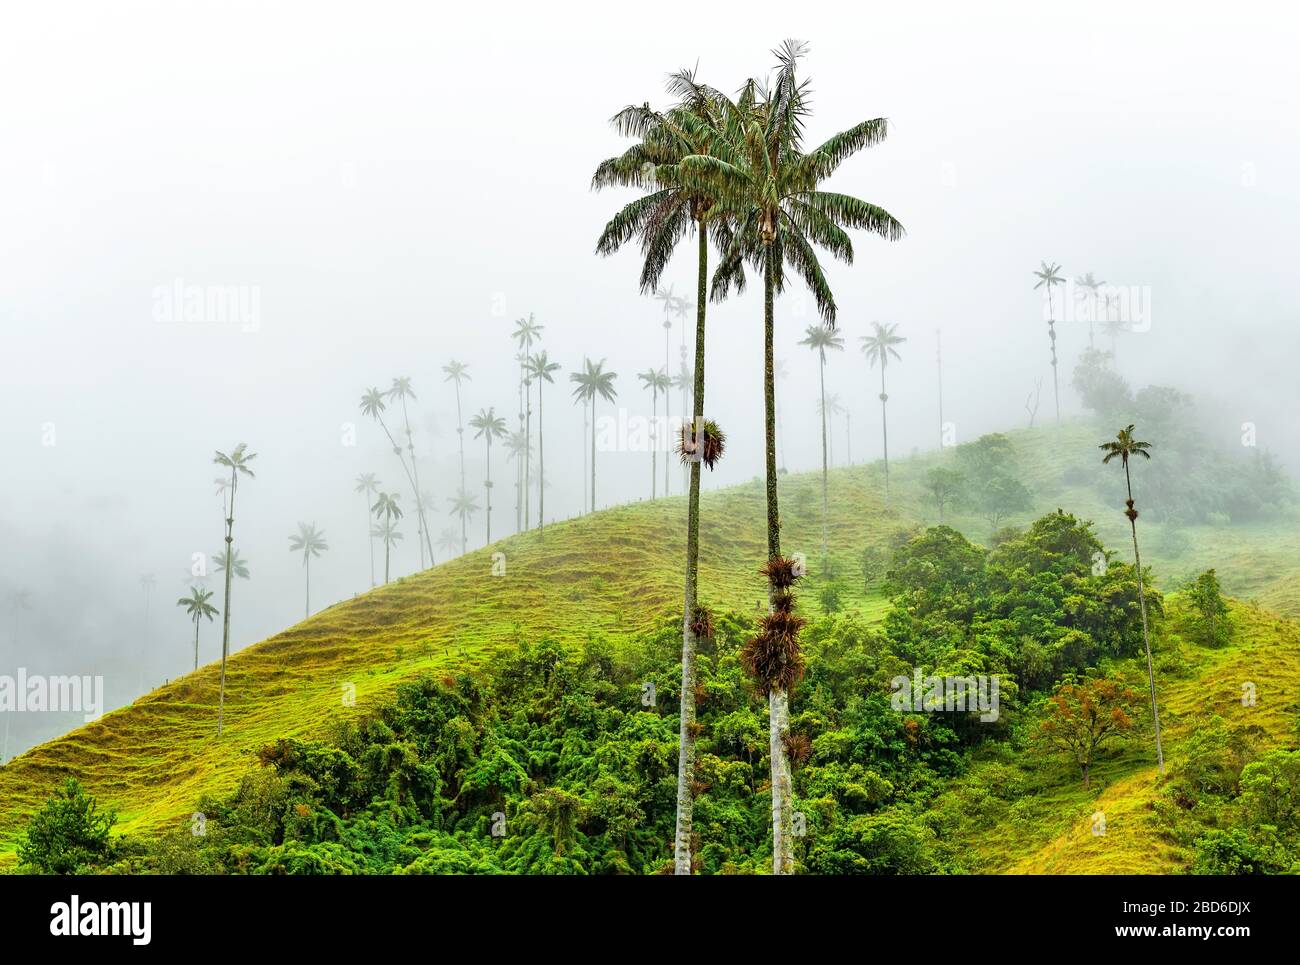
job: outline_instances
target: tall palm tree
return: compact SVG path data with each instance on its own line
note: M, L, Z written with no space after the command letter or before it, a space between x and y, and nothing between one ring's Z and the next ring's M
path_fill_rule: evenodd
M194 646L194 668L196 672L199 665L199 628L201 619L205 617L211 622L214 616L219 612L216 607L208 603L214 592L194 585L190 592L190 596L180 598L176 601L176 605L185 607L187 614L193 622L195 627Z
M364 473L357 476L354 492L362 495L367 507L367 519L369 525L369 508L373 495L379 491L380 483L374 473ZM373 533L369 538L371 583L373 588L376 584L375 576L374 543Z
M386 493L380 492L371 508L371 513L379 520L372 529L372 536L382 538L385 546L384 570L385 574L385 586L389 582L391 549L393 542L402 537L395 529L395 521L404 517L399 504L400 495L396 493Z
M788 617L788 594L779 586L773 565L782 559L777 491L774 353L775 295L784 289L787 264L811 288L824 322L834 325L837 308L814 247L823 247L835 257L850 262L854 250L845 228L865 229L892 241L903 237L903 226L884 209L850 196L817 188L853 153L884 141L888 127L884 117L865 121L806 151L803 142L803 124L809 112L807 83L796 78L797 63L807 50L803 43L788 41L775 52L778 72L772 85L746 82L736 103L715 91L711 98L718 107L720 134L711 155L700 154L681 160L685 183L702 187L732 226L712 284L714 298L744 285L743 264L749 263L762 273L764 298L764 401L769 579L769 600L782 603ZM788 729L788 679L778 674L761 681L769 697L773 816L774 873L793 873L791 778L784 744ZM779 640L769 634L766 643L797 648L797 633L792 630Z
M669 75L668 91L678 102L666 111L652 111L648 105L630 105L612 119L621 134L640 139L622 155L602 163L593 178L593 187L616 185L638 187L646 193L623 208L607 225L596 247L603 254L611 254L634 236L640 239L643 255L640 285L643 292L652 292L664 303L665 353L664 378L669 371L670 312L676 309L683 320L692 303L658 287L661 276L678 243L694 226L697 245L696 327L691 412L696 436L704 431L706 306L708 299L708 248L713 225L715 245L727 239L725 221L718 223L712 191L697 179L687 178L681 166L688 157L712 157L720 135L720 94L697 81L693 71L681 70ZM695 645L694 630L698 575L700 457L689 460L687 550L683 620L683 649L677 806L674 852L675 873L691 873L691 840L693 832ZM671 419L671 399L665 389L665 424ZM670 494L669 459L665 458L665 496ZM685 366L685 333L683 325L683 371Z
M464 444L464 426L462 412L460 387L462 382L472 379L468 373L468 366L453 359L441 368L446 374L444 381L450 381L454 383L457 411L457 429L459 444L460 482L460 492L466 489ZM461 554L467 552L467 531L465 525L465 517L462 515L462 527Z
M380 425L393 448L393 453L397 455L411 490L412 497L418 508L419 500L419 490L414 476L401 447L393 437L383 417L387 407L387 394L372 386L360 399L360 408L362 414L371 417Z
M660 391L667 392L671 385L671 381L663 369L657 370L652 368L637 374L637 378L641 381L644 388L652 392L652 426L654 426L654 437L651 441L650 447L652 456L652 492L651 496L652 500L657 498L657 452L661 443L659 435L659 425L657 417L657 402Z
M476 430L475 437L485 439L487 464L485 481L486 527L486 537L485 544L491 544L491 492L492 488L491 471L491 452L493 438L506 438L507 432L504 418L495 415L494 406L482 410L470 419L470 427Z
M538 526L543 529L545 524L544 507L545 476L544 469L544 414L542 396L542 383L554 383L552 375L562 367L558 363L550 361L547 352L544 350L531 356L527 364L529 378L537 384L538 413L539 417L538 428L539 435L538 444L539 479L538 488Z
M381 539L385 549L385 586L388 582L388 563L393 545L403 538L403 534L397 530L395 519L385 517L382 522L376 523L372 528L372 535Z
M413 438L409 420L407 400L417 401L411 382L409 377L393 378L388 394L388 398L401 401L407 448L411 465L413 495L417 513L417 541L420 547L421 569L425 569L425 551L428 551L429 565L433 560L432 539L428 528L420 495L421 491L418 464L413 445Z
M828 554L828 459L827 409L824 376L827 350L843 351L844 345L843 337L836 333L834 328L826 324L809 326L806 330L805 337L799 344L804 345L817 352L819 359L819 375L821 422L821 436L823 459L822 484L822 558L824 563Z
M595 409L597 400L602 398L611 402L618 396L613 384L617 377L616 373L604 371L605 359L593 364L589 358L584 358L584 369L570 374L570 380L576 384L573 394L575 398L586 402L590 407L591 446L590 451L590 511L594 512L596 508L596 491L595 487L596 473L596 420Z
M863 351L872 368L879 364L881 379L881 384L879 396L882 410L882 438L884 463L885 497L887 502L890 494L888 452L887 413L886 368L890 357L902 361L894 346L903 343L906 339L895 334L897 324L883 325L878 322L873 322L873 335L860 337Z
M460 551L461 542L460 537L454 528L449 527L443 529L440 534L438 542L439 548L446 550L451 557Z
M1060 422L1059 389L1057 366L1056 335L1054 325L1054 317L1051 294L1053 286L1064 283L1065 279L1060 274L1060 264L1048 264L1045 260L1034 274L1040 280L1032 287L1036 290L1045 286L1048 309L1048 321L1055 403L1056 419Z
M517 468L517 477L527 477L525 466L532 461L532 454L529 445L527 431L519 431L507 434L504 444L508 460L513 461Z
M462 489L458 492L457 496L448 499L452 506L452 513L460 519L462 535L462 546L465 546L464 535L467 528L468 522L479 509L476 501L476 497Z
M310 617L310 559L329 549L322 530L318 530L314 522L310 524L299 521L298 526L298 534L290 534L290 552L302 552L305 575L305 617Z
M222 736L223 732L226 667L229 651L232 576L238 562L238 555L233 548L234 507L240 477L256 478L249 465L257 455L247 451L247 445L242 442L228 453L215 452L214 463L230 470L230 478L227 508L224 557L231 565L224 566L225 576L222 653L219 696L218 737Z
M1095 348L1095 324L1099 302L1099 291L1106 281L1096 279L1092 272L1087 273L1076 278L1075 283L1080 289L1076 296L1088 301L1089 338L1089 349Z
M213 555L214 570L219 573L224 573L228 568L231 572L233 577L246 580L250 578L249 568L240 551L236 549L231 554L223 550Z
M520 318L516 322L516 330L511 334L519 349L520 377L520 430L524 433L526 449L531 453L531 376L529 370L529 362L534 342L540 341L543 326L535 323L534 315L530 313L527 319ZM530 473L531 460L526 460L521 464L522 529L530 529L529 498L531 484ZM517 513L516 530L521 532L519 505L517 500Z
M145 593L145 623L148 624L152 591L156 586L156 578L154 573L146 573L139 576L139 583Z
M1103 464L1109 464L1115 457L1120 457L1125 473L1127 496L1125 514L1130 523L1138 585L1144 644L1148 669L1149 685L1159 771L1164 775L1164 765L1153 664L1149 635L1148 618L1141 561L1136 531L1136 520L1138 515L1132 494L1130 467L1130 458L1138 456L1150 460L1150 444L1136 440L1133 434L1135 426L1131 424L1117 432L1116 439L1102 444L1098 447L1104 451Z

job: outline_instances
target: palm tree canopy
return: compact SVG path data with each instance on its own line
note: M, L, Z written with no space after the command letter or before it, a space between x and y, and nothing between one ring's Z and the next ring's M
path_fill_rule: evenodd
M894 346L905 342L907 338L896 335L897 324L883 325L878 322L872 322L874 331L872 335L859 337L862 344L862 350L869 360L873 368L878 362L882 368L886 366L890 356L900 361L902 360Z
M416 396L412 387L412 379L409 377L394 377L388 392L388 397L396 400L409 399L416 402Z
M531 460L532 446L527 433L523 431L516 431L508 435L505 444L508 458L513 459L521 458L525 452Z
M1035 290L1045 285L1050 289L1054 285L1063 284L1065 280L1060 274L1061 265L1042 261L1040 269L1033 272L1040 280L1033 286Z
M378 419L386 409L385 395L376 387L371 387L360 399L360 409L363 415Z
M218 612L217 608L208 602L213 595L213 591L196 587L192 587L190 596L180 598L176 601L176 605L186 607L187 615L196 623L205 616L210 622Z
M656 370L652 368L637 374L637 378L642 382L644 388L649 391L667 391L672 385L672 381L667 375L663 368Z
M1127 465L1130 457L1139 455L1150 460L1150 444L1136 439L1133 434L1135 426L1131 424L1118 432L1115 440L1104 443L1099 446L1106 454L1103 458L1103 463L1107 464L1116 457L1120 457L1123 464Z
M317 529L316 525L298 522L298 534L290 534L290 551L295 552L303 552L304 566L310 556L320 557L321 553L329 549L323 531Z
M236 472L253 477L254 473L248 466L249 462L256 458L256 454L247 452L247 444L241 442L228 454L217 451L214 457L214 463L230 468Z
M403 538L403 534L397 530L395 522L391 519L385 519L382 523L378 523L372 526L371 536L382 538L385 544L389 546Z
M377 516L381 515L391 518L402 518L403 513L399 505L400 493L381 493L371 508L371 512Z
M357 476L354 492L368 495L377 491L380 485L380 482L373 473L364 473Z
M808 346L818 352L821 361L825 361L827 349L844 350L844 339L830 326L823 324L810 326L806 329L805 338L800 340L799 344Z
M534 341L540 340L540 334L544 327L535 323L534 316L531 312L528 317L517 319L515 323L516 327L511 336L516 342L523 353L533 345Z
M451 360L446 364L442 366L442 371L446 373L446 377L443 381L453 381L458 384L467 380L472 380L468 373L468 365L455 360Z
M476 429L475 438L487 437L489 444L493 438L502 438L508 435L504 417L496 416L494 406L486 409L481 409L478 414L470 418L469 423L472 428Z
M439 548L451 552L455 552L459 550L461 546L461 538L459 533L455 529L449 528L444 528L440 533L437 544Z
M461 490L455 497L449 497L448 501L452 504L452 513L462 518L468 518L478 511L479 507L475 496Z
M548 353L544 350L536 354L529 356L525 364L526 372L531 380L542 380L553 383L552 373L559 370L561 366L557 363L549 361Z
M605 359L595 364L588 358L584 358L584 369L570 374L570 380L576 384L573 394L575 398L590 402L597 396L612 402L618 394L613 384L618 374L604 371Z
M777 292L785 290L785 266L795 271L812 291L824 321L833 327L838 309L815 250L819 246L844 263L853 263L853 247L845 228L866 230L892 241L904 237L904 227L885 209L845 194L819 190L818 183L830 177L844 160L863 149L880 143L887 137L888 123L884 118L863 121L808 151L803 146L803 123L808 112L809 82L796 80L796 65L806 52L806 45L790 40L773 53L778 59L776 79L770 84L747 81L736 101L711 91L718 120L711 152L683 158L676 174L684 185L708 193L725 221L723 257L715 273L711 296L717 301L733 288L744 290L743 264L761 268L768 248L772 253L773 286Z
M236 548L230 558L232 562L231 571L234 576L245 579L249 579L249 569L240 552ZM218 572L224 572L227 566L227 551L223 550L213 555L214 569Z

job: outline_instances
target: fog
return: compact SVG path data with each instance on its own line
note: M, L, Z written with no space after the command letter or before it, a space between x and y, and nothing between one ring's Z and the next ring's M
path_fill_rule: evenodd
M907 338L890 370L891 455L937 447L936 332L942 329L945 414L959 441L1026 424L1025 397L1043 379L1040 425L1052 417L1048 342L1033 272L1043 259L1144 293L1150 326L1121 336L1120 371L1135 384L1171 383L1202 398L1224 433L1252 421L1263 445L1296 470L1296 359L1300 354L1292 234L1300 209L1300 81L1289 14L1259 3L1222 8L1118 3L850 7L832 3L719 5L666 2L653 7L588 3L564 12L545 5L155 3L9 5L0 22L0 444L0 672L104 674L110 709L190 668L193 626L176 604L195 554L219 551L223 534L213 452L248 442L257 478L240 483L234 536L252 577L236 583L231 646L246 647L303 617L303 566L287 543L299 520L322 527L331 549L311 565L313 610L370 588L366 503L352 490L358 473L374 472L408 509L393 575L420 568L410 494L382 430L357 410L362 391L408 375L418 396L410 411L423 485L433 496L432 534L456 526L447 500L459 488L455 396L441 369L452 358L469 365L464 417L490 405L516 429L515 319L533 313L558 371L544 398L548 521L577 515L583 499L582 417L567 377L588 355L617 372L618 401L597 414L647 415L652 401L634 374L664 364L663 308L637 290L637 251L598 258L594 240L629 193L589 191L595 164L625 147L607 119L627 102L665 104L664 74L697 63L702 79L728 91L772 68L770 49L789 35L810 41L811 143L871 116L891 118L889 141L846 161L829 186L884 206L908 229L900 243L856 235L853 266L824 261L848 347L828 362L828 386L850 410L854 462L879 458L877 383L857 345L872 320L895 323ZM709 307L708 411L729 434L728 456L704 485L720 488L762 474L761 290ZM794 472L819 465L816 355L797 343L816 313L798 285L777 302L777 352L790 373L779 387L784 460ZM611 450L598 455L598 505L649 498L650 454ZM187 321L173 291L237 287L250 314L232 321ZM493 538L514 531L514 464L494 445ZM11 715L10 755L80 722L78 715ZM1081 411L1068 377L1088 338L1086 321L1059 323L1063 414ZM694 247L685 244L664 280L693 299ZM482 505L484 445L466 430L467 483ZM202 662L219 658L220 620L203 624ZM673 320L670 374L676 374L683 329ZM483 544L483 512L470 522L470 548ZM849 454L840 422L835 461ZM147 607L142 574L156 579Z

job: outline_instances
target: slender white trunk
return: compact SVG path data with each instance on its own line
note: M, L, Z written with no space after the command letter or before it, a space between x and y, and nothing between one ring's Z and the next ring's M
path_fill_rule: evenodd
M785 742L788 731L788 698L784 691L774 690L769 695L769 728L772 795L773 835L773 874L794 874L792 831L793 820L792 809L792 782Z

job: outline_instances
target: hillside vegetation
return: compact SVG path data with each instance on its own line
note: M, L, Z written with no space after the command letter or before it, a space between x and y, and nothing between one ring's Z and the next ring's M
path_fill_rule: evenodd
M517 673L519 656L551 640L574 661L595 644L611 646L624 690L650 674L661 674L659 693L672 693L671 656L626 654L668 633L680 607L686 502L670 499L616 508L511 538L340 604L235 655L229 667L226 737L215 739L216 666L206 667L0 767L0 859L12 866L22 829L65 777L76 776L99 801L118 810L118 832L150 839L187 827L198 802L226 800L269 748L286 739L320 739L394 701L402 683ZM1204 568L1216 566L1226 590L1245 600L1231 608L1236 632L1228 645L1211 649L1182 638L1183 613L1175 597L1160 651L1160 684L1171 778L1158 784L1147 742L1131 739L1098 760L1087 791L1069 767L1028 752L1022 740L969 746L969 767L926 764L950 785L926 791L927 828L941 843L946 865L913 870L1073 872L1177 870L1193 862L1193 841L1214 826L1170 799L1191 742L1219 717L1225 727L1249 724L1255 750L1294 746L1295 694L1300 692L1300 630L1277 613L1300 617L1300 551L1293 526L1171 525L1143 517L1144 559L1167 592ZM830 480L831 579L820 572L820 475L784 476L781 491L785 548L808 556L813 575L800 590L806 609L815 614L821 590L834 583L845 612L815 624L813 638L873 633L891 607L878 577L866 582L859 565L865 549L887 554L937 516L924 494L925 472L951 453L905 459L892 466L893 502L885 508L877 466L836 469ZM763 490L757 482L704 495L701 564L702 597L729 631L711 658L722 663L765 598ZM1119 478L1105 503L1085 467L1096 460L1096 432L1085 425L1010 434L1033 505L998 523L1022 526L1057 507L1094 523L1117 563L1128 557ZM976 513L959 510L946 521L975 541L988 542L993 527ZM1112 670L1122 676L1138 670L1128 653L1115 653ZM1259 702L1242 706L1241 687L1253 682ZM1093 834L1093 813L1106 814L1106 834ZM670 725L673 706L665 702L659 712Z

